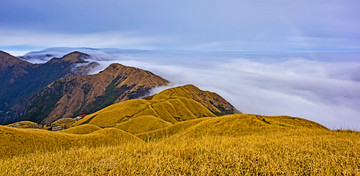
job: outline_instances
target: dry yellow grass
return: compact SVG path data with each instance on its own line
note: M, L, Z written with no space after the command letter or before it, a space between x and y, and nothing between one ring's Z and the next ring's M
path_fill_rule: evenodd
M304 119L287 117L270 117L254 115L230 115L226 116L203 118L181 122L165 128L136 135L146 140L150 135L158 140L151 140L147 143L134 140L126 143L122 142L101 145L94 148L89 141L100 141L105 136L113 135L115 129L102 129L87 135L71 135L31 129L27 131L35 132L43 131L47 138L73 138L78 140L85 136L88 143L81 146L65 147L49 152L43 152L43 148L37 148L36 152L28 154L23 153L13 157L0 159L0 175L146 175L360 175L360 133L351 131L331 131L316 123ZM7 134L10 129L23 133L28 130L22 130L4 127L7 131L2 131L1 135ZM23 135L25 140L29 140L28 135ZM100 136L97 140L90 136ZM40 141L34 141L34 145Z
M63 133L78 134L88 134L98 130L101 130L101 128L97 126L89 124L85 124L83 125L77 126L63 130L59 131L59 132Z
M288 131L273 133L257 133L234 137L224 136L204 136L196 138L186 138L178 136L177 138L167 138L162 141L137 144L131 143L116 146L92 148L84 147L49 153L37 153L21 156L17 156L10 159L0 159L0 170L3 175L360 175L360 150L359 133L335 132L324 130L300 129L292 129Z
M178 97L170 99L162 100L150 100L136 99L118 103L114 104L87 116L73 124L75 126L88 123L99 126L111 127L115 126L132 118L147 115L151 115L162 119L169 122L174 123L181 121L198 118L215 116L213 113L200 103L191 99L182 97Z
M200 90L200 89L193 85L183 85L185 86L180 86L178 87L165 90L157 94L150 97L145 97L145 99L158 100L169 99L173 98L182 97L192 99L200 103L206 107L214 113L218 115L240 113L240 111L236 110L232 105L216 93L207 91Z
M237 136L254 132L274 132L291 129L292 128L304 128L319 129L328 130L321 125L314 122L303 119L284 116L278 116L270 117L257 115L243 114L235 114L233 115L229 115L218 117L212 117L189 120L184 122L178 123L166 128L161 129L138 134L136 136L146 141L151 140L155 140L170 136L179 133L181 133L177 135L186 136L200 136L209 135L232 136Z
M161 119L157 117L150 115L146 115L144 116L136 117L131 119L116 126L115 128L117 128L133 134L136 134L154 130L164 128L172 125L172 124Z
M32 129L20 129L0 126L0 157L9 157L17 155L23 155L34 152L41 152L54 151L62 149L66 149L77 146L87 146L92 147L110 145L115 145L128 142L141 142L141 140L131 134L121 130L113 128L105 129L96 131L90 134L86 134L82 135L54 132L46 130Z
M158 140L162 138L169 137L173 135L178 133L183 132L189 128L197 124L207 120L211 118L216 118L214 117L206 117L208 118L203 118L190 120L182 122L180 122L168 127L156 130L146 132L142 133L136 134L136 136L145 141L156 140Z
M182 86L165 90L155 95L141 99L130 100L114 104L89 115L72 125L75 126L88 123L99 126L109 127L113 127L132 118L147 115L151 115L162 119L171 123L204 117L213 117L220 114L239 113L233 106L220 96L215 93L200 90L200 89L192 85Z

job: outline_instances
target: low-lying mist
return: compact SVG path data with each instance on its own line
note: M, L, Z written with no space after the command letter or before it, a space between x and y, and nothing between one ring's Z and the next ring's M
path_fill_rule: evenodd
M212 91L221 95L239 110L247 114L276 115L286 115L304 118L317 122L331 129L347 129L360 130L360 61L340 61L312 60L301 57L292 58L288 57L282 58L274 58L258 59L252 58L230 57L195 55L188 54L180 55L161 55L152 53L138 54L119 54L103 55L99 52L93 54L92 59L101 64L92 73L96 73L104 69L110 64L116 62L124 65L137 67L148 70L172 82L171 86L175 86L187 84L193 84L204 90ZM166 88L155 88L153 92L158 92ZM104 56L107 60L101 60Z

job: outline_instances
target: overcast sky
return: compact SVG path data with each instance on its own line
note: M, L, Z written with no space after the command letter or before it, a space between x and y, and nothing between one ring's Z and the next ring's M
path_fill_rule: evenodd
M292 51L315 52L333 51L340 52L359 52L360 45L360 0L275 0L271 1L261 0L161 0L25 0L2 0L0 7L0 49L12 52L26 50L42 49L50 47L65 46L129 48L145 49L178 50L264 51Z
M120 52L112 61L149 70L167 79L176 85L192 83L203 89L217 92L243 112L267 115L284 115L297 116L316 121L332 129L340 128L360 130L360 0L202 0L59 0L0 0L0 50L4 50L18 56L30 51L39 50L51 47L79 47L166 50L147 53L143 56L129 52L131 56L127 56ZM100 62L104 69L111 61ZM100 56L108 56L105 52Z

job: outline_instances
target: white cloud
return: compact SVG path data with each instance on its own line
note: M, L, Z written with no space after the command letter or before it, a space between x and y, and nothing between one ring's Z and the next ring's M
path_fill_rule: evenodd
M300 117L315 121L324 125L332 129L343 128L360 130L360 83L358 77L360 70L360 62L344 62L346 63L332 62L314 61L298 58L292 58L277 60L223 59L219 58L217 62L213 62L202 65L200 64L183 64L186 63L192 63L197 58L182 58L181 62L165 63L158 58L146 59L141 59L133 57L128 57L116 61L123 64L137 67L149 70L173 82L174 86L186 84L193 84L203 89L216 92L233 104L237 108L244 113L270 115L287 115ZM154 92L158 92L165 88L160 88ZM111 62L107 62L104 66Z
M102 65L92 73L98 72L114 62L149 70L158 75L172 82L171 87L187 84L193 84L204 90L209 90L218 93L230 102L238 109L244 113L268 115L286 115L300 117L315 121L332 129L342 128L360 130L360 61L318 61L299 58L254 59L240 58L226 58L217 56L179 55L174 56L163 53L140 54L112 53L112 56L102 52L94 52L95 57L92 58ZM156 93L169 87L161 87L153 90L152 93ZM105 55L106 60L102 60Z

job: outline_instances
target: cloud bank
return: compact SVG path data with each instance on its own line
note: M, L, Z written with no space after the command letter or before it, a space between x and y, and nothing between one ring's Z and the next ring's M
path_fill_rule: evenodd
M351 129L360 130L360 75L360 62L335 62L317 61L300 58L268 59L226 58L211 59L207 60L191 57L177 58L166 62L160 58L124 56L120 58L110 61L99 61L102 65L99 70L104 68L112 62L117 62L126 65L133 66L148 70L165 78L172 82L174 86L186 84L194 84L202 89L216 92L225 98L237 108L244 113L251 114L274 115L286 115L305 118L322 124L332 129ZM159 87L155 92L162 91Z
M153 93L157 93L167 88L187 84L193 84L204 90L212 91L221 95L243 113L269 115L286 115L304 118L315 121L332 129L349 129L360 130L360 62L353 59L342 61L311 60L300 57L292 58L288 57L266 58L253 58L230 57L195 54L190 53L186 54L159 52L132 51L111 49L105 50L78 49L92 55L91 61L99 62L100 66L93 70L92 74L99 72L114 62L149 70L173 83L169 86L153 89ZM62 49L67 52L69 48ZM59 50L55 48L53 52Z

